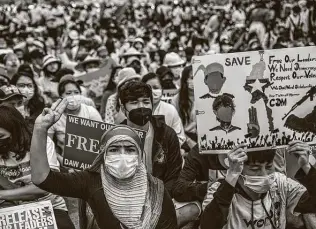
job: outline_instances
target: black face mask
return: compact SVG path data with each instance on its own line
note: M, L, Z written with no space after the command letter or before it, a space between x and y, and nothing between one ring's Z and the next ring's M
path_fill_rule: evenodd
M145 108L141 107L143 108L137 108L130 111L128 116L130 121L135 124L139 126L143 126L149 122L152 116L152 110L149 108Z
M8 153L10 150L10 137L4 139L0 139L0 155L2 155Z
M174 84L172 79L165 79L167 80L163 80L161 83L162 88L165 89L176 89L176 88L175 84Z

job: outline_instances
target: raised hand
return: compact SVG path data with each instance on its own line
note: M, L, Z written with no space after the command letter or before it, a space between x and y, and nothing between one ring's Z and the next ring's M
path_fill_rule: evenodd
M249 137L251 138L255 138L259 135L260 131L260 127L258 123L257 110L257 109L252 106L252 107L248 109L249 117L249 123L247 124Z
M244 162L248 160L247 154L246 153L246 149L247 145L245 144L240 144L228 153L227 156L229 164L229 168L227 172L226 181L233 186L235 186L237 181L239 177L242 172L244 166Z
M289 143L289 146L287 150L288 153L291 154L295 155L298 159L298 165L303 169L306 174L309 172L310 168L309 157L312 152L311 147L307 144L303 142L299 141L293 141Z
M52 104L51 108L44 108L43 112L37 118L35 122L35 128L42 128L46 130L47 130L55 123L59 120L61 116L64 112L68 104L68 103L67 99L63 98L65 99L59 99L54 103Z

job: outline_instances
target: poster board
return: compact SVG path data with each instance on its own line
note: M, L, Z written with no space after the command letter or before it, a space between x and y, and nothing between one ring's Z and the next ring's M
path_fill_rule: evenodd
M171 104L173 97L178 94L179 90L177 89L165 89L167 90L163 90L161 100L167 103Z
M193 70L198 137L198 141L201 153L226 153L237 145L243 143L248 144L248 149L257 151L274 146L281 147L293 140L301 140L311 145L315 144L316 128L316 110L315 106L316 82L316 47L310 47L271 50L199 56L193 57Z
M99 142L101 138L105 131L109 129L115 125L87 119L71 115L67 115L66 127L65 140L63 160L63 165L67 167L73 168L79 170L83 170L90 167L99 152ZM141 147L143 148L146 136L146 132L139 130L135 130L138 134L141 139L142 145Z
M0 229L57 229L57 226L54 214L52 205L50 201L43 201L39 202L11 207L0 209Z

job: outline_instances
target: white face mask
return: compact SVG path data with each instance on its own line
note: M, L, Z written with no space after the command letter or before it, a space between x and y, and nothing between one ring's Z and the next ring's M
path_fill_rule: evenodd
M70 95L72 96L68 96L66 97L68 102L67 109L73 111L73 110L77 110L80 107L81 103L81 96L79 95Z
M139 164L138 157L138 155L128 155L120 154L118 155L114 155L106 156L105 159L105 165L108 172L113 176L118 179L124 179L132 177L134 175Z
M158 103L161 99L162 95L162 89L152 89L153 100L154 104Z
M23 88L19 88L19 92L20 91L22 95L26 96L26 98L24 98L24 101L29 101L34 95L34 88L30 88L24 87Z
M254 176L242 175L242 176L244 180L244 185L253 191L259 194L267 193L270 189L271 186L275 180L275 173L273 173L267 176Z

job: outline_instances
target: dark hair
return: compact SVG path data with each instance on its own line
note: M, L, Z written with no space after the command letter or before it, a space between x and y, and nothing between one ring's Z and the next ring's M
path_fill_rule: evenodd
M60 97L65 91L65 89L66 85L71 84L75 85L81 94L81 90L80 85L78 82L71 80L67 80L60 82L58 85L58 93Z
M130 101L134 101L142 97L148 98L149 97L153 102L152 91L152 90L150 86L143 82L139 81L130 81L132 82L128 82L121 87L118 91L118 97L121 102L121 104L125 105L126 103Z
M33 71L29 65L24 64L20 66L17 73L13 76L11 80L11 84L16 85L18 80L23 76L24 77L28 77L32 82L34 90L34 95L29 101L27 105L27 109L28 108L30 112L30 117L38 112L40 112L44 109L45 105L44 99L40 94L38 86L35 81Z
M250 152L247 152L248 160L244 163L248 165L254 163L263 163L268 162L266 163L271 163L273 162L276 151L276 149L268 149L266 150Z
M220 107L229 107L233 109L234 112L235 110L235 105L233 99L233 97L226 94L224 94L219 96L214 100L213 105L213 111L217 111Z
M115 47L113 39L109 38L111 39L108 39L105 43L105 45L107 49L109 54L116 52L115 51Z
M0 127L3 128L11 133L10 150L11 151L15 153L17 157L16 156L17 160L20 160L24 158L26 154L30 149L31 138L31 134L23 117L18 110L11 106L5 105L0 105ZM3 158L6 159L8 158L8 155L2 155Z
M301 8L297 5L296 4L293 8L293 12L297 14L299 14L301 12Z
M181 87L179 93L179 101L178 99L179 105L179 114L183 124L185 124L184 125L190 121L191 111L193 103L189 98L189 93L188 84L187 82L190 76L190 73L192 73L192 65L185 67L182 72L181 83Z
M113 68L110 76L109 82L106 88L105 87L105 91L110 90L115 90L117 85L116 84L114 81L114 76L115 78L116 72L117 72L124 67L120 66L117 66Z
M143 76L141 81L144 83L146 83L150 80L155 79L157 78L161 84L161 82L159 76L156 74L151 72L149 73L148 73Z
M58 82L59 82L62 77L66 75L74 75L75 73L72 69L66 68L61 68L56 74L55 78L57 83Z

